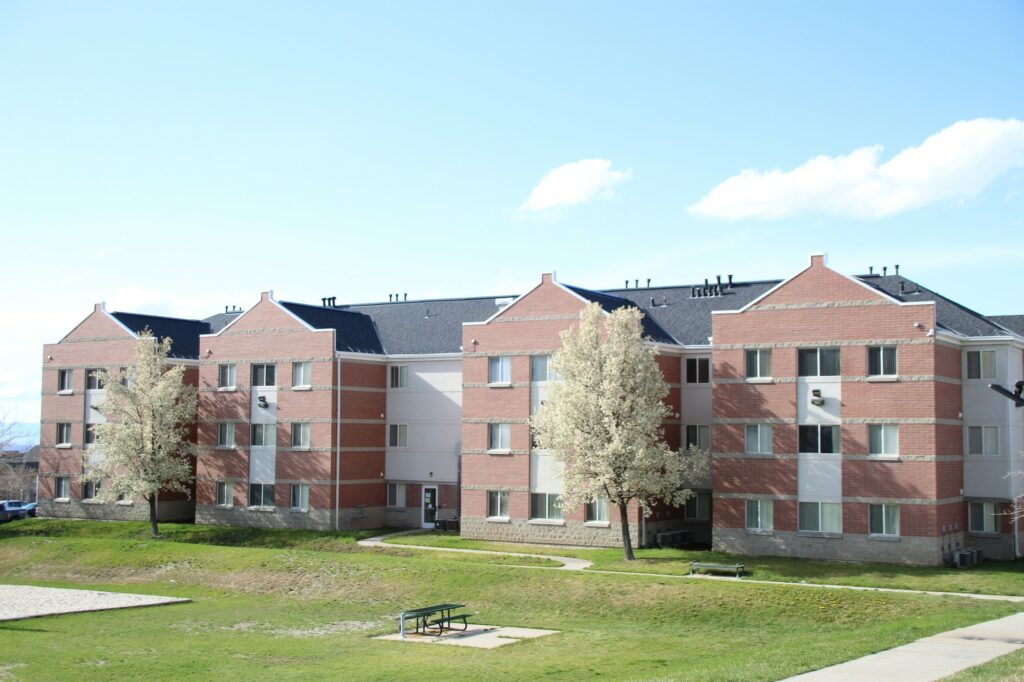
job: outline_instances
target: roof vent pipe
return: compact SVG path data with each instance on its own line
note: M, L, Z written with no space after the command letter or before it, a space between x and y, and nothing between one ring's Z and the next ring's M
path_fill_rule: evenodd
M707 278L705 278L704 283L704 287L703 291L704 295L708 295L710 287L709 282Z
M628 289L628 280L629 279L625 280L625 288Z
M899 273L899 268L900 268L899 264L895 264L894 269L895 269L895 273L898 277Z
M722 283L722 279L721 275L717 275L716 277L717 281L717 289L720 294L721 291Z
M733 276L734 275L730 274L726 277L728 277L728 288L732 290L733 284Z
M647 278L646 283L647 288L650 288L651 280L651 278Z
M656 298L652 297L650 299L650 305L651 307L655 307L656 306L655 299Z
M873 275L874 274L874 270L873 266L869 266L869 275Z
M639 279L635 279L634 282L634 288L638 288L639 286Z
M887 274L888 266L883 266L882 269L883 276L886 276Z
M407 301L407 297L408 295L409 294L405 293L403 295L403 301Z

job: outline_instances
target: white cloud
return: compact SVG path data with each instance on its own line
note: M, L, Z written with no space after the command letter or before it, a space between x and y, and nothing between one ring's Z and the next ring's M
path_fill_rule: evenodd
M976 196L1000 175L1016 167L1024 166L1024 122L1016 119L1004 120L981 118L956 123L930 136L918 146L906 148L884 163L879 163L883 148L879 145L859 148L844 156L818 156L789 171L778 170L762 171L747 169L719 184L688 210L694 216L730 220L750 218L777 219L803 215L824 215L873 219L894 215L944 200L964 200Z
M537 213L588 202L598 198L608 198L614 195L614 186L630 177L632 171L611 171L612 161L603 159L584 159L559 166L547 173L533 189L525 203L520 208L521 213Z

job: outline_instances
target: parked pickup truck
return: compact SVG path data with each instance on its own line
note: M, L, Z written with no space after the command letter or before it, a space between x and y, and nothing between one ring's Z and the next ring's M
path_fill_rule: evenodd
M0 521L7 521L27 518L36 516L37 503L25 503L19 500L4 500L0 502Z

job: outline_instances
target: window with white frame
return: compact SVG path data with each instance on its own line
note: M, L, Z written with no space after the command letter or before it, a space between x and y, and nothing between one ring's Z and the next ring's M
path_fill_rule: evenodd
M390 367L390 380L389 384L390 388L404 388L408 387L409 369L409 365L396 365Z
M867 348L868 356L868 376L896 376L897 372L897 350L895 346L870 346Z
M105 387L102 375L104 370L96 368L91 368L86 370L86 390L103 390Z
M748 530L756 530L767 531L773 529L773 500L756 499L756 500L745 500L745 528Z
M691 446L695 446L704 451L710 451L711 447L711 430L710 425L686 425L686 434L685 445L688 450Z
M814 502L798 502L798 530L807 532L842 533L842 503Z
M609 502L607 498L598 496L595 500L585 503L585 522L596 523L609 523Z
M900 533L899 530L899 504L869 504L869 534L872 535L898 537Z
M253 387L272 387L276 385L276 365L272 364L253 364L251 368L252 384Z
M276 445L275 432L275 424L252 424L251 429L251 445L259 447L267 447Z
M236 388L236 366L233 364L220 364L218 367L218 388Z
M971 502L969 505L969 531L980 533L998 533L998 517L995 503L987 502Z
M511 356L494 356L489 358L488 363L488 383L493 384L505 384L511 382Z
M291 424L291 444L293 448L309 449L310 445L310 440L311 425L307 422L296 422Z
M530 518L544 520L562 520L563 516L561 495L550 493L531 493L531 501Z
M228 448L233 448L235 445L235 434L236 428L234 423L228 422L222 422L217 424L218 433L217 438L217 447Z
M70 499L70 478L66 476L59 476L54 478L54 499Z
M745 445L745 452L755 454L772 454L772 440L773 430L771 424L746 424Z
M710 358L702 357L704 358L686 358L686 383L691 384L702 384L710 382Z
M999 455L999 431L998 426L968 426L968 445L967 454L976 456L985 455Z
M894 424L868 425L868 453L871 455L890 455L894 456L899 454L899 426Z
M227 481L221 480L216 482L216 505L220 507L228 507L232 506L231 486Z
M117 494L116 499L117 504L132 505L132 500L128 493L122 492Z
M391 424L389 427L389 438L388 445L391 447L407 447L408 443L408 425L404 424Z
M57 390L60 392L69 392L73 391L73 370L69 369L60 369L58 372L58 383Z
M531 381L536 382L548 382L551 378L550 361L551 355L536 355L531 357Z
M258 483L254 483L249 485L249 507L275 507L275 488L274 484Z
M504 490L492 490L487 492L487 517L492 518L509 518L509 492Z
M745 351L745 377L750 378L767 378L772 376L772 370L771 361L772 353L771 349L749 349Z
M799 425L798 430L798 445L800 453L813 453L828 454L840 452L840 427L833 425Z
M966 351L967 375L966 379L991 379L996 378L996 352L993 350L982 350L978 351Z
M840 350L836 348L810 348L808 349L798 349L798 376L804 377L825 376L840 376Z
M292 387L305 388L311 386L311 361L292 362Z
M84 443L86 447L91 446L95 444L96 440L96 434L92 424L86 424L84 430Z
M291 484L291 502L290 506L293 511L304 511L308 510L309 506L308 500L309 496L309 484Z
M687 520L693 520L706 521L710 519L711 499L711 494L706 492L698 492L686 500L684 508L684 518Z
M102 485L101 481L83 481L82 486L82 499L88 501L96 500L101 490Z
M61 446L71 446L71 423L56 423L56 445Z
M493 423L488 425L488 450L493 451L502 451L511 449L510 440L511 425L507 423Z
M406 508L406 484L402 483L389 483L387 486L387 506L393 508Z

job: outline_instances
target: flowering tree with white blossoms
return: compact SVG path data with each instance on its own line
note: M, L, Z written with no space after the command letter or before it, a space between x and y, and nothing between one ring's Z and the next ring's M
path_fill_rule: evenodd
M694 493L683 485L707 476L710 466L710 455L695 448L683 453L671 450L662 437L662 423L674 413L663 401L669 390L656 361L656 349L643 340L641 323L643 311L625 306L606 315L597 304L589 304L581 313L579 325L561 333L563 348L553 356L551 363L561 380L552 384L545 402L531 421L538 447L551 450L554 460L562 463L563 501L571 507L605 498L619 509L625 560L634 560L629 528L628 505L635 500L645 517L656 504L681 505Z
M191 459L197 450L188 437L196 419L197 389L183 382L185 369L182 365L167 365L172 340L165 338L159 341L147 330L143 330L136 344L135 364L130 371L104 372L100 376L106 391L106 399L97 407L108 421L93 426L96 447L101 454L95 463L87 464L85 480L105 482L98 494L99 499L109 502L123 495L131 499L140 498L148 502L152 537L158 537L157 502L160 491L189 492L193 477Z

